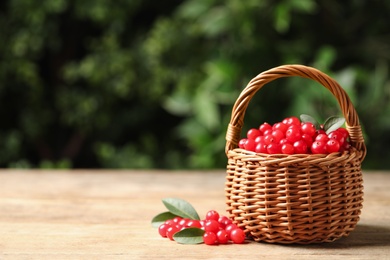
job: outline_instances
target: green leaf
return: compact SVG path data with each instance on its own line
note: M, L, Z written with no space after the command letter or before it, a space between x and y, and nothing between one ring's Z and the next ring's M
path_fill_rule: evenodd
M193 219L200 220L199 215L191 204L184 200L176 198L166 198L162 200L162 201L166 207L171 213L179 216L183 218L188 218Z
M315 128L318 129L320 128L320 125L316 119L309 115L305 114L301 114L300 117L301 121L305 123L305 122L309 122L313 124L314 124Z
M333 131L339 128L345 123L345 119L344 117L332 116L327 119L324 124L324 129L326 133L327 134L328 134Z
M183 244L196 244L203 243L203 238L204 230L203 230L199 228L186 228L174 234L173 237L176 242Z
M164 212L157 215L153 218L151 222L153 227L158 227L162 224L167 220L172 219L178 216L170 212Z

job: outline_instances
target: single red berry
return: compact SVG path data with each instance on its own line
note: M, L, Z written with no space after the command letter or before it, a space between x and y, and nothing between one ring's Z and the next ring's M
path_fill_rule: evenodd
M216 233L217 233L220 228L220 226L218 222L218 221L211 219L213 220L206 220L205 224L204 225L204 229L206 232L209 231Z
M247 138L249 139L253 139L253 141L256 137L261 135L261 131L260 130L255 128L250 128L252 129L249 129L247 133Z
M299 141L294 142L293 147L294 145L294 152L297 154L306 154L308 151L308 147L305 141L303 140L297 140Z
M271 143L267 145L267 152L270 154L280 154L281 152L281 145L278 143Z
M239 148L244 149L245 149L245 144L247 140L247 138L243 138L241 139L240 140L238 146Z
M203 235L203 240L206 245L217 245L218 243L218 239L216 233L210 231L206 231Z
M333 139L331 139L327 141L326 145L326 149L328 153L330 153L339 152L340 148L340 144L337 140Z
M314 154L325 154L327 153L326 146L326 142L322 141L314 141L311 147L311 152Z
M290 119L291 123L291 125L295 125L300 126L301 124L301 123L300 119L294 116L293 115Z
M246 143L245 141L244 149L248 150L249 151L255 151L256 145L256 143L254 139L247 139Z
M305 141L308 147L310 147L312 145L313 141L313 136L311 136L307 134L302 134L301 139Z
M288 128L288 125L287 125L282 122L277 122L279 123L275 123L272 128L274 130L272 131L279 130L284 134Z
M285 144L282 144L281 148L281 152L284 154L294 154L294 146L292 144L288 143L283 143Z
M295 125L291 125L286 132L286 138L289 142L293 143L301 139L301 132L300 127Z
M220 216L219 217L219 213L215 210L211 210L207 212L205 218L207 220L213 220L218 221Z
M180 231L180 230L179 226L175 226L177 225L173 226L170 226L167 230L166 235L170 240L174 240L173 237L173 235L179 231Z
M328 135L324 133L321 133L317 135L315 139L315 141L325 142L326 143L329 139Z
M268 134L264 136L264 143L267 145L272 144L270 143L274 143L275 138L274 137L272 134Z
M278 143L285 137L284 133L281 130L277 129L272 131L272 135L274 138L273 142Z
M167 237L167 229L171 226L169 225L164 223L160 225L158 229L159 234L163 237Z
M230 239L236 244L240 244L244 243L245 239L245 234L243 230L239 228L235 228L237 229L232 230L230 234Z
M264 123L259 126L259 130L263 133L264 136L265 131L268 130L272 130L272 126L268 123L264 122L266 123Z
M219 244L227 244L229 240L230 237L229 236L227 232L225 231L227 230L222 229L218 231L216 235L217 235L217 237Z
M310 136L314 136L316 133L316 128L314 124L310 122L306 122L301 125L301 130L302 134L308 134Z
M271 129L273 128L269 129L268 129L263 132L263 134L264 136L269 135L271 135L273 130Z
M256 137L255 142L257 143L264 142L265 136L261 135L261 136Z
M255 151L257 153L267 153L267 146L264 142L260 142L262 143L258 143L256 146Z

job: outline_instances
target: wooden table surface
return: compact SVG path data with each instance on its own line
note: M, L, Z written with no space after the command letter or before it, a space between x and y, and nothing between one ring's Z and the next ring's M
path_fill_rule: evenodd
M36 171L0 170L0 259L163 259L324 259L390 259L390 172L364 172L364 203L361 219L356 228L348 237L329 243L306 245L278 245L248 241L240 246L232 244L215 246L200 245L182 245L159 236L156 229L151 226L151 219L157 214L166 210L160 199L168 197L178 197L191 202L202 218L210 208L225 214L224 184L225 180L225 171L120 171L87 170L79 171Z

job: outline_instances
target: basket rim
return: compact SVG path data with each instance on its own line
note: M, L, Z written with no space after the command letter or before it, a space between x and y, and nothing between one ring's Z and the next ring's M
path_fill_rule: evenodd
M284 167L294 165L295 168L298 165L306 167L310 165L322 166L333 165L338 163L345 164L346 162L362 156L362 151L358 151L356 148L352 147L350 151L338 152L327 154L274 154L258 153L239 148L237 148L227 151L228 158L240 159L242 161L253 162L257 162L264 166L269 165L276 165Z

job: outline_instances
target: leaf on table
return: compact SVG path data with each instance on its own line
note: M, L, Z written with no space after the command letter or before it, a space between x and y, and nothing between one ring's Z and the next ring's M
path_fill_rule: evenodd
M192 205L186 201L182 199L174 198L166 198L162 200L163 203L166 207L171 213L181 217L183 218L187 218L191 219L200 220L200 219L198 214Z
M178 232L173 235L174 240L182 244L196 244L203 243L203 235L205 231L199 228L187 228Z
M162 224L167 220L172 219L178 216L170 212L164 212L157 215L153 218L151 222L153 227L158 227Z

